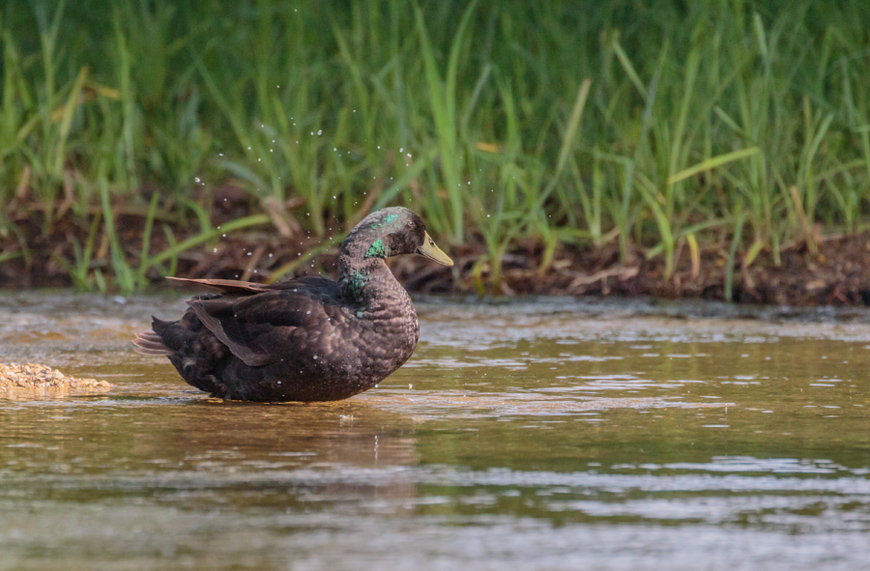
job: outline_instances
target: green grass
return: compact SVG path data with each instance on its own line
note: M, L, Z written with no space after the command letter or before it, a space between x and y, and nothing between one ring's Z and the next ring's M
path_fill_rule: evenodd
M0 201L20 209L39 209L45 235L63 218L79 229L78 240L59 261L78 288L132 291L147 286L146 271L172 272L179 253L220 237L207 197L220 184L231 183L245 189L255 214L237 222L239 228L281 218L324 240L347 229L371 208L403 203L421 213L434 236L449 246L476 239L486 248L476 265L479 289L499 290L502 258L518 242L539 244L543 273L563 243L592 248L614 243L627 263L640 251L664 259L666 275L674 271L680 254L708 244L728 244L727 268L750 264L764 250L777 262L782 249L802 240L813 250L816 222L829 231L863 231L870 220L870 55L866 45L870 6L861 0L799 2L727 0L674 3L634 1L589 2L413 3L394 1L358 3L253 1L164 3L145 0L30 1L6 2L0 10L2 65L0 72ZM0 264L35 255L9 209L0 209L0 238L16 247L0 253ZM120 208L142 213L145 231L140 249L124 249L114 218ZM149 251L155 228L172 243L167 253ZM177 240L174 233L187 224L199 228Z

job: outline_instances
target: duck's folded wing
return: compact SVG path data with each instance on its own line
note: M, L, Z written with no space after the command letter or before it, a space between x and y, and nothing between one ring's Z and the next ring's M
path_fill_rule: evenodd
M334 296L338 294L336 282L320 276L308 276L272 283L260 283L226 279L212 278L185 278L166 276L168 280L184 284L193 284L216 290L222 294L239 295L251 295L271 291L288 291L319 295Z
M264 366L289 355L293 344L305 343L309 339L331 332L335 325L334 320L338 311L336 306L326 306L306 296L283 291L268 291L240 298L222 297L190 300L188 303L202 323L237 357L250 366Z
M167 279L177 282L187 283L199 285L214 289L224 293L246 295L250 295L266 291L271 288L267 284L263 284L236 280L210 278L198 279L167 276Z

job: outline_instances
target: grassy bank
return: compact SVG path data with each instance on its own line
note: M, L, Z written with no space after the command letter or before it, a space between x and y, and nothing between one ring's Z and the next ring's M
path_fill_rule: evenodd
M498 288L504 255L520 245L535 252L539 270L546 271L561 248L599 248L615 245L624 264L638 254L663 260L667 280L683 255L697 261L706 247L722 250L728 268L750 267L760 254L778 265L780 252L800 241L813 253L820 234L864 230L870 217L870 7L863 1L782 3L741 0L677 3L625 1L566 3L410 3L261 2L39 1L5 3L0 14L2 105L0 112L0 263L28 270L39 264L56 264L77 287L129 291L143 288L157 274L173 272L182 252L212 246L228 232L258 229L313 245L337 237L371 208L405 203L425 217L431 233L449 247L470 242L480 244L472 270ZM244 208L222 212L229 188Z

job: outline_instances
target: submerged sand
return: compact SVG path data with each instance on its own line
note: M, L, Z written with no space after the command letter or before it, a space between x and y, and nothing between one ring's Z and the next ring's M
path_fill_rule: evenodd
M23 365L0 363L0 396L35 396L64 394L74 392L103 392L111 389L111 384L107 382L89 378L82 379L68 376L55 369L41 364L27 363Z

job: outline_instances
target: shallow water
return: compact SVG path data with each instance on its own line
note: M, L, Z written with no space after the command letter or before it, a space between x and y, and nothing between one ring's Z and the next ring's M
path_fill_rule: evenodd
M133 354L128 338L146 326L149 313L168 318L184 309L180 299L11 294L0 296L0 362L38 361L74 375L109 380L115 389L100 395L0 400L0 569L328 568L513 569L860 569L870 562L870 391L870 314L863 312L756 310L723 306L537 300L496 304L431 300L419 303L421 342L410 362L375 389L344 402L315 405L228 403L208 398L184 384L166 360Z

